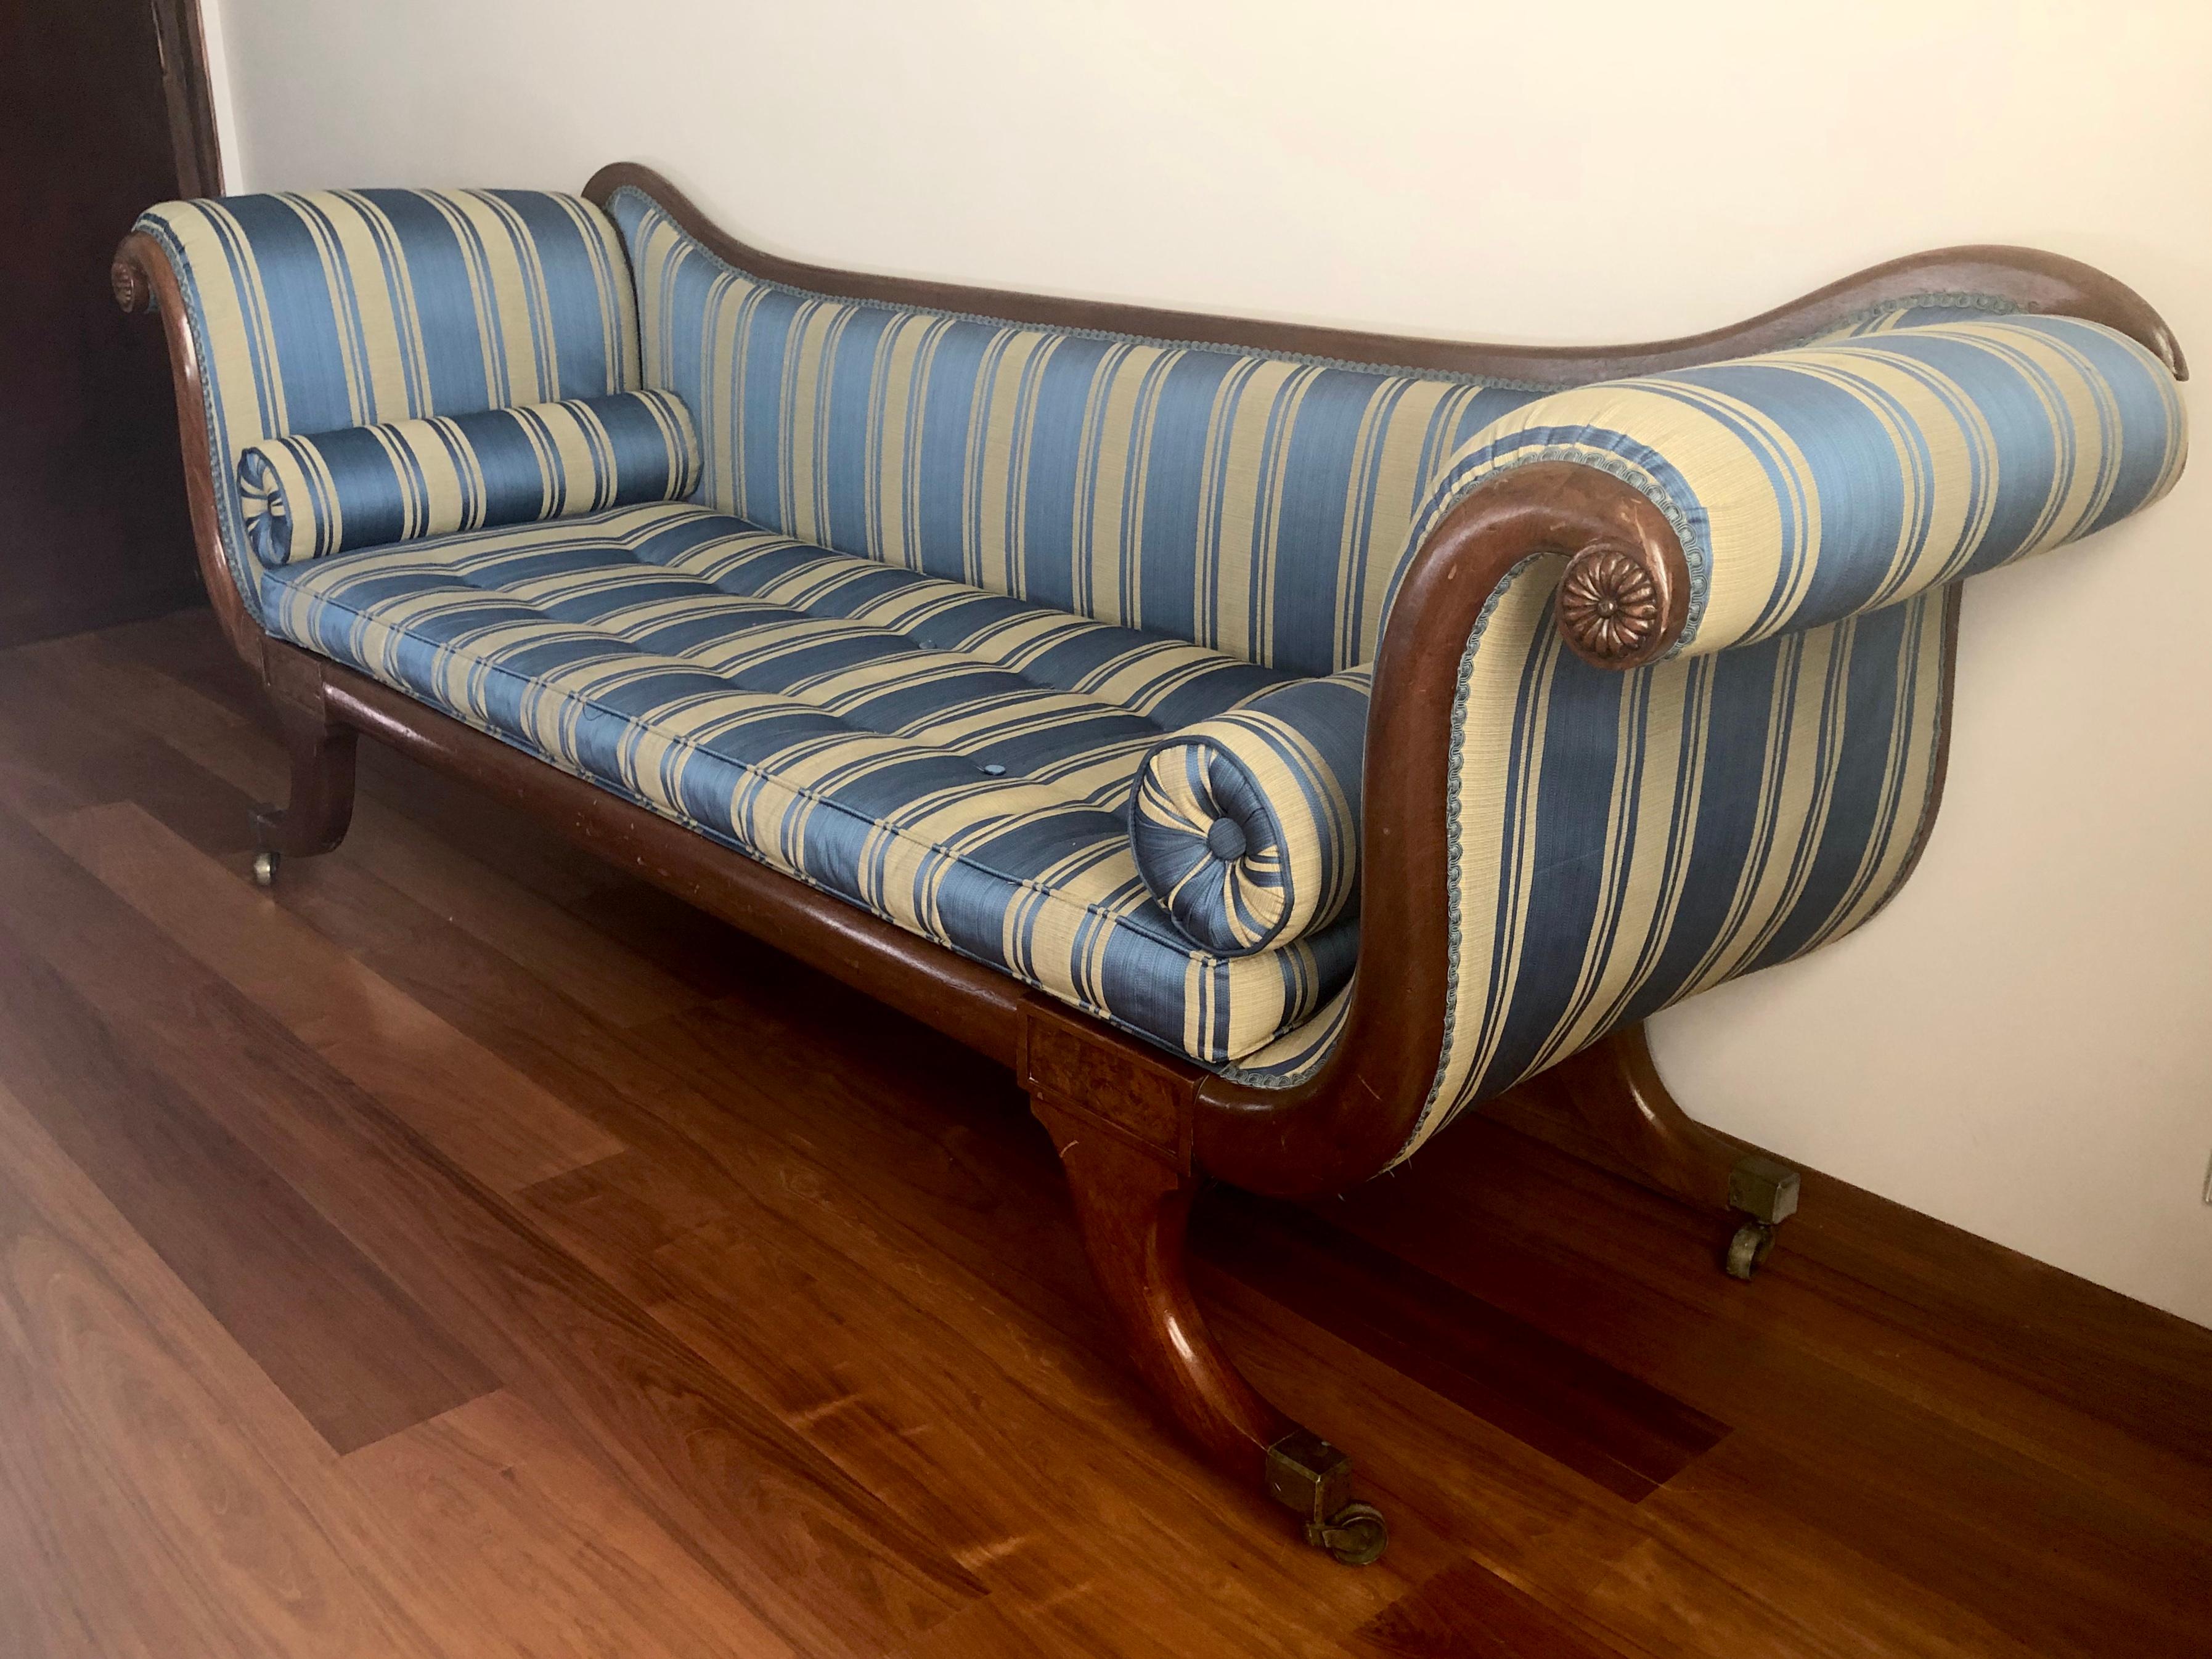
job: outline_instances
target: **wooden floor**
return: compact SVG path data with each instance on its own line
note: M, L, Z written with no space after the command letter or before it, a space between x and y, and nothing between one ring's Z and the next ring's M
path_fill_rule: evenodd
M287 868L273 899L246 881L247 805L280 793L279 756L248 683L204 613L0 654L0 1652L6 1659L475 1656L1464 1655L1482 1659L2212 1654L2212 1335L1816 1176L1759 1282L1737 1285L1714 1266L1723 1228L1486 1120L1456 1127L1398 1175L1310 1212L1218 1193L1201 1209L1202 1288L1227 1341L1280 1405L1352 1450L1395 1534L1382 1566L1349 1571L1296 1544L1285 1518L1200 1468L1157 1423L1094 1302L1048 1147L1005 1073L577 854L455 786L365 751L363 805L342 853Z

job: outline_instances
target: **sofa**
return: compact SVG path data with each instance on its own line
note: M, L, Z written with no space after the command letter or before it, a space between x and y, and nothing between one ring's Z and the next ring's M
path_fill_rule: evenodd
M1200 1449L1297 1516L1307 1540L1351 1563L1375 1559L1388 1534L1342 1452L1261 1399L1212 1339L1184 1274L1184 1224L1205 1181L1291 1198L1338 1191L1395 1165L1472 1107L1537 1099L1571 1137L1652 1183L1729 1215L1729 1270L1748 1278L1797 1200L1795 1173L1695 1125L1652 1069L1640 1022L1678 1000L1838 939L1880 910L1912 871L1940 800L1962 580L2093 532L2157 501L2184 465L2183 357L2145 301L2087 265L2021 248L1957 248L1891 262L1730 329L1655 345L1580 350L1413 339L947 286L811 266L744 246L645 167L613 166L573 197L534 191L337 191L162 204L137 222L112 267L119 302L159 313L170 350L199 563L226 635L265 684L292 759L291 798L257 813L257 880L340 842L362 733L548 817L574 840L1012 1067L1060 1153L1088 1253L1137 1369Z

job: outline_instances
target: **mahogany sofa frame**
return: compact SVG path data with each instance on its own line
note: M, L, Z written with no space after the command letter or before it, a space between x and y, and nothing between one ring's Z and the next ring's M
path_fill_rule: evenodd
M1362 933L1392 947L1364 954L1343 1037L1315 1076L1292 1089L1261 1090L1222 1078L520 752L367 677L264 635L242 601L221 541L200 365L174 271L157 242L135 232L121 243L112 271L118 303L159 312L169 347L198 560L228 639L267 685L291 757L290 802L255 814L266 864L334 848L351 814L356 738L364 733L550 819L574 842L1013 1068L1060 1152L1093 1269L1146 1381L1212 1461L1302 1513L1309 1540L1354 1560L1380 1551L1380 1517L1349 1502L1349 1461L1262 1400L1214 1341L1185 1278L1185 1221L1205 1179L1291 1198L1340 1191L1380 1171L1412 1133L1442 1053L1448 972L1446 811L1450 722L1464 642L1499 579L1532 552L1566 556L1559 623L1571 647L1602 666L1632 667L1662 656L1682 629L1689 587L1683 552L1665 519L1640 493L1596 469L1556 462L1514 471L1472 494L1419 548L1387 623L1374 676L1362 844ZM1790 346L1884 306L1935 295L1974 294L2101 322L2136 339L2185 379L2179 347L2158 314L2123 283L2071 258L2017 247L1964 246L1877 265L1739 325L1666 342L1602 349L1522 347L1413 338L992 290L812 266L732 239L653 170L620 163L595 173L583 193L603 207L619 188L641 190L714 253L741 270L810 291L1004 319L1562 386L1650 372ZM1739 1151L1690 1121L1665 1091L1635 1025L1554 1068L1529 1090L1564 1111L1588 1145L1655 1186L1704 1206L1762 1210L1744 1191ZM1785 1199L1763 1195L1768 1222L1795 1203L1794 1176ZM1948 739L1952 683L1947 665L1940 730ZM1955 641L1959 591L1953 586L1945 623Z

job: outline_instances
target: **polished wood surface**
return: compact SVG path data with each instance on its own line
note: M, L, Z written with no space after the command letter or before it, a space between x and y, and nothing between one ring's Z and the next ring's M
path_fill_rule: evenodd
M1688 1117L1667 1089L1654 1061L1641 1024L1624 1029L1548 1070L1491 1107L1492 1115L1695 1205L1723 1211L1729 1207L1729 1181L1742 1151Z
M1093 1273L1122 1334L1127 1353L1152 1390L1212 1461L1255 1489L1261 1483L1267 1451L1292 1431L1294 1425L1259 1395L1218 1345L1200 1311L1186 1270L1186 1235L1190 1212L1202 1183L1194 1175L1103 1126L1088 1114L1061 1106L1048 1097L1031 1096L1031 1109L1049 1135L1061 1163Z
M198 0L151 0L161 78L177 174L177 196L186 198L219 197L225 193L219 137L202 19Z
M0 929L0 1069L21 1104L337 1451L349 1451L495 1389L498 1380L289 1186L278 1179L177 1082L111 1031L78 985L106 971L96 935L82 920L113 899L92 875L20 820L0 819L0 860L8 870L8 903ZM167 834L138 814L149 833Z
M174 270L157 244L143 233L132 231L118 246L109 268L109 293L125 315L152 308L157 315L167 348L185 502L202 588L240 659L258 666L265 638L240 592L222 545L207 407L198 343Z
M1661 1659L2189 1654L2212 1613L2212 1335L1814 1174L1784 1248L1750 1286L1714 1270L1715 1218L1477 1117L1389 1177L1310 1206L1205 1192L1192 1226L1200 1304L1239 1368L1297 1419L1357 1434L1364 1490L1391 1514L1392 1553L1357 1572L1316 1558L1248 1490L1166 1441L1078 1245L1052 1147L1006 1069L568 847L541 823L370 743L348 842L256 890L246 805L282 787L289 759L258 687L204 612L0 655L8 989L0 1004L0 1650L11 1658L550 1655L1358 1655Z
M357 729L335 718L325 694L325 664L305 653L289 652L269 662L269 697L287 749L291 773L281 801L256 808L254 820L257 844L261 850L290 857L318 856L339 846L350 825L356 788Z

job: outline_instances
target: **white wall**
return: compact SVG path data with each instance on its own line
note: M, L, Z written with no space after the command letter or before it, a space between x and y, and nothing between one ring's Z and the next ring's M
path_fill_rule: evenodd
M588 0L210 0L222 9L242 188L344 184L578 185L598 163L628 157L656 164L748 240L819 260L1005 286L1416 331L1554 342L1639 339L1725 323L1898 252L1974 240L2027 242L2081 257L2140 288L2212 370L2212 15L2198 0L2114 6L1972 0L1848 5L1336 3L1332 0L1091 0L1087 3ZM1978 580L1968 597L1948 804L1917 879L1864 933L1807 962L1729 987L1654 1023L1661 1066L1693 1112L1753 1139L2141 1297L2212 1324L2212 1211L2199 1201L2212 1146L2212 694L2205 667L2212 596L2212 455L2160 507L2083 549Z

